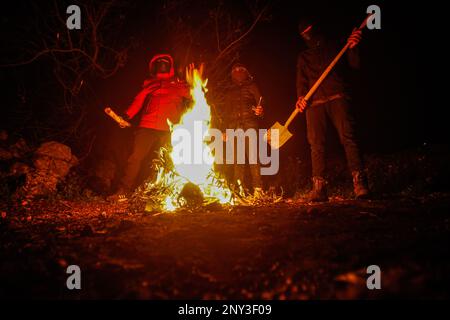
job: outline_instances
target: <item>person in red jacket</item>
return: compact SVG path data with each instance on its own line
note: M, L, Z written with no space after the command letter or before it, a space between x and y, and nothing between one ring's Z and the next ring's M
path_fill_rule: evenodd
M142 163L152 149L161 147L170 143L170 131L168 120L172 123L177 123L180 119L181 114L184 110L185 102L190 99L190 91L187 83L176 79L173 58L167 54L160 54L153 57L149 64L150 78L144 81L142 90L137 95L132 103L127 109L124 114L124 120L130 120L141 111L141 116L138 127L135 131L134 143L132 152L128 159L124 175L121 181L117 192L109 199L116 201L127 201L126 195L133 190L142 165L151 165L151 163Z

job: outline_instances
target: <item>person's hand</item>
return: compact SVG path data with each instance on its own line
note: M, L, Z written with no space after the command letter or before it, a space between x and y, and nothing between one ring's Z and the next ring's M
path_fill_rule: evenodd
M347 41L349 44L350 49L352 49L361 41L362 35L362 31L356 28L354 28L353 31L349 37Z
M307 106L307 101L303 98L305 97L299 97L296 104L296 108L300 111L298 112L303 112Z
M262 116L264 112L264 110L262 106L260 105L257 106L252 108L252 109L254 112L256 116Z
M131 127L131 124L128 122L122 119L121 120L119 123L119 127L123 129L124 128Z
M131 127L130 120L127 114L125 113L123 113L119 115L117 121L119 125L120 128L122 129L126 128Z

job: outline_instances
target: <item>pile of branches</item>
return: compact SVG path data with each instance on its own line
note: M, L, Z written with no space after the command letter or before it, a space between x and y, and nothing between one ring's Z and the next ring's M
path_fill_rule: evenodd
M133 212L141 212L145 211L150 212L161 211L164 207L165 201L168 196L177 201L177 207L187 210L193 211L199 208L214 208L221 207L217 199L206 197L202 192L198 186L191 182L187 181L179 194L175 194L177 178L181 178L175 170L170 155L170 151L164 147L159 150L159 157L153 160L152 169L159 174L156 179L152 176L137 188L131 197L129 203L129 209ZM264 206L276 203L281 202L283 198L283 194L279 194L272 188L267 191L261 191L254 193L250 193L241 186L231 185L216 172L209 173L213 176L212 182L217 186L231 190L231 201L234 205L249 206Z

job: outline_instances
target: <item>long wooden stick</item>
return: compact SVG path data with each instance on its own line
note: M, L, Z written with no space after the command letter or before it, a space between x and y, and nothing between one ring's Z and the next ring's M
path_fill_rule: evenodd
M308 101L318 88L334 67L349 47L349 43L347 42L346 44L325 70L308 92L304 98L305 101ZM288 119L284 125L287 128L289 125L294 119L300 111L299 111L296 107L294 111L293 111ZM362 23L358 29L358 30L362 30L366 25L369 18L372 14L369 14Z

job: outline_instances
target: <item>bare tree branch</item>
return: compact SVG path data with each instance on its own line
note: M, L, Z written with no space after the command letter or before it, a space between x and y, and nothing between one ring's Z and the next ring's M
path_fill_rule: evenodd
M234 46L241 41L247 36L248 36L263 16L267 8L267 6L265 6L258 14L253 22L247 30L246 32L245 32L239 37L228 45L225 49L222 50L216 58L216 62L226 55L229 50Z

